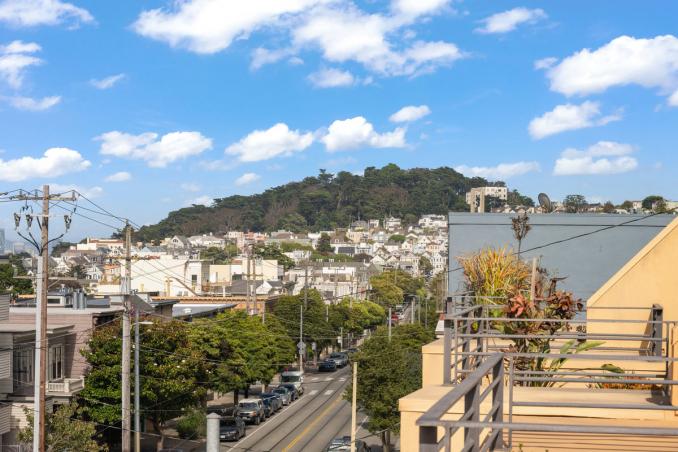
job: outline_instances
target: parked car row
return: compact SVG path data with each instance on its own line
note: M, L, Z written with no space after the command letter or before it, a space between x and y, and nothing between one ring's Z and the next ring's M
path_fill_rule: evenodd
M282 383L268 392L261 393L258 398L247 398L240 400L232 415L234 416L222 416L220 427L220 441L238 441L246 435L246 424L258 425L266 420L284 407L296 400L303 394L303 387L300 382L303 382L303 373L297 372L299 377L298 382L283 382L286 380L281 377Z

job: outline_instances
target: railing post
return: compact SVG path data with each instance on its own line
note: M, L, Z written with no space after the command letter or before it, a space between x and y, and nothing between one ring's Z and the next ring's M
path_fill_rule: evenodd
M423 426L419 428L419 442L420 446L419 448L420 452L438 452L437 442L437 427Z
M480 422L480 385L482 381L481 377L473 387L474 388L465 394L464 413L467 413L472 410L472 414L469 418L469 421L474 422ZM472 448L466 449L470 452L476 452L480 450L480 435L481 429L476 427L465 427L464 432L465 447L470 443L472 443Z
M452 343L451 337L452 335L451 327L452 322L446 318L444 321L444 332L443 355L443 385L451 385L451 371L452 373L451 365Z
M503 409L504 387L504 377L505 373L504 366L504 360L501 358L493 368L493 383L498 381L493 390L492 399L492 408L498 403L499 407L492 417L492 423L503 423ZM494 434L498 429L498 432L489 446L489 450L493 451L503 449L503 428L492 427L490 434Z
M652 337L654 339L663 339L663 307L658 304L653 304L652 311L652 322L653 320L652 329L653 332ZM652 341L651 349L654 353L655 357L656 356L662 357L662 345L663 341L659 342L655 341Z
M462 315L462 321L464 324L462 327L464 334L468 336L464 337L462 341L463 345L462 349L463 355L462 360L462 370L466 371L469 367L470 356L470 352L471 338L467 335L470 335L472 331L472 323L469 318L470 312L464 312Z

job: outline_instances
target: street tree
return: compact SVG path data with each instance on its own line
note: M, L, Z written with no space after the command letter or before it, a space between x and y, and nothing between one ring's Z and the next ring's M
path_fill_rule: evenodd
M293 296L288 295L280 297L273 310L273 314L284 326L289 337L296 342L299 340L300 322L300 312L303 307L303 340L307 345L316 342L318 350L331 343L334 337L338 336L338 332L332 329L330 325L326 320L326 306L319 292L314 289L309 289L306 301L304 295L304 289L299 295ZM310 345L306 349L311 350Z
M182 410L199 405L204 401L207 387L203 383L207 378L205 362L202 352L191 344L189 338L190 324L178 321L158 322L143 328L140 352L141 403L145 410L145 415L158 437L157 449L162 449L164 441L164 428L167 421L177 417ZM85 388L79 393L83 413L87 418L101 424L116 425L121 421L121 352L122 336L120 322L97 328L82 352L90 367L85 377ZM118 436L114 430L110 429L104 433L110 441L115 442Z
M391 341L389 340L387 327L381 327L363 344L354 359L358 364L357 387L357 403L359 408L368 415L367 428L371 433L380 434L384 452L391 452L390 433L399 431L400 415L398 408L399 399L421 387L422 382L421 347L434 339L434 334L416 323L392 327ZM345 391L345 399L352 400L352 384Z
M657 195L652 195L645 197L642 201L642 208L646 210L651 210L654 208L654 204L659 201L665 199L661 196Z
M377 275L370 278L370 282L372 289L372 298L378 303L386 308L395 306L402 303L404 298L404 291L394 283L393 278L384 277L383 275Z
M45 420L46 435L45 440L45 449L49 452L72 451L91 452L108 451L107 445L99 443L96 427L94 423L79 418L78 407L75 401L71 403L59 406L53 413L46 415ZM19 431L18 442L27 447L31 447L33 440L33 412L25 408L25 413L27 420L27 426Z
M602 208L604 213L609 213L607 214L613 213L617 212L616 211L614 204L610 201L608 201L604 203L603 208Z
M419 260L419 269L421 273L425 275L429 275L433 270L433 266L430 260L425 256L421 256Z
M586 198L582 195L578 194L570 194L565 197L563 201L563 205L564 205L568 213L575 213L582 212L587 204Z

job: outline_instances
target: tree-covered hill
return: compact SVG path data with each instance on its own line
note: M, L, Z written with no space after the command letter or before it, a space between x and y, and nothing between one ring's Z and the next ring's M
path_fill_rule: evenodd
M150 241L177 234L188 235L229 230L267 231L285 229L294 231L309 230L315 231L344 226L357 219L381 219L387 216L401 217L406 222L414 222L422 214L444 214L450 211L466 211L468 207L465 202L465 193L472 187L491 185L505 185L500 182L491 183L480 177L468 178L448 167L432 169L420 168L404 170L392 163L381 168L367 167L362 176L343 171L333 175L322 169L317 177L308 177L299 182L293 182L269 189L262 193L249 196L238 195L216 199L211 207L196 205L174 211L156 225L145 226L136 233L137 240ZM511 192L509 201L517 203L531 202L530 198L523 198L516 192Z

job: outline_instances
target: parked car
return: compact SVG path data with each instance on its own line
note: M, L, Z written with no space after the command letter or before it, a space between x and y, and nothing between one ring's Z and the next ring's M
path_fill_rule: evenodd
M275 414L276 410L271 399L269 399L261 398L262 401L264 406L265 417L268 418Z
M283 405L281 395L271 392L268 393L264 393L260 394L260 398L266 402L267 399L272 406L274 413L280 410Z
M318 369L319 372L333 372L337 370L337 364L334 360L330 359L326 359L319 364Z
M220 441L237 441L242 438L246 435L246 427L244 421L238 417L222 417L220 424Z
M258 425L265 419L265 413L262 399L248 398L239 402L237 407L236 416L244 421Z
M281 383L285 384L290 383L294 385L296 389L298 396L303 395L304 391L303 386L304 378L304 374L303 370L287 370L281 373Z
M325 450L325 452L330 452L349 451L351 443L351 436L344 436L337 438L333 439ZM361 440L356 440L355 447L355 452L369 452L370 450L367 446L365 442Z
M330 353L329 359L331 359L335 361L337 365L337 367L341 368L345 367L348 363L348 356L346 353L340 352L336 352L331 354Z
M284 383L279 385L279 387L283 387L287 389L290 393L291 401L294 401L299 398L300 394L297 391L297 390L296 386L292 383Z
M346 353L350 356L358 352L359 350L356 348L350 348L345 351L345 353Z
M274 389L273 388L272 392L280 396L283 405L288 405L290 404L292 400L290 391L287 388L283 387L278 387Z

